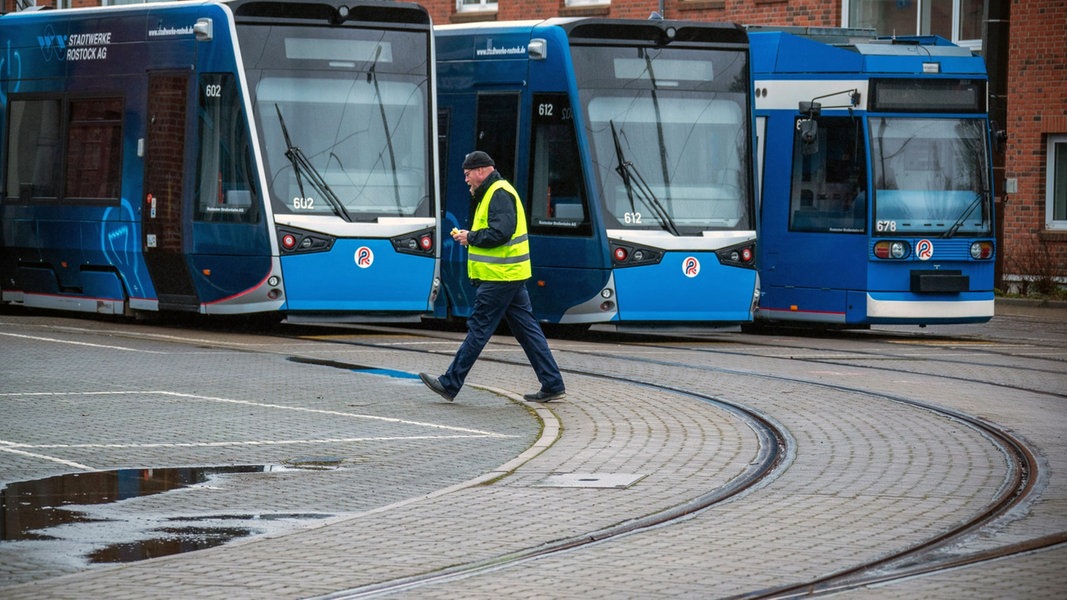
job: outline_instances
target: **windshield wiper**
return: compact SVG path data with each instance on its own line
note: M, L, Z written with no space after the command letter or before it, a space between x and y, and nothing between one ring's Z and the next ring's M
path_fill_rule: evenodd
M985 197L986 193L983 191L978 191L975 198L964 211L955 221L952 226L941 235L941 238L950 238L954 236L965 221Z
M373 82L383 128L385 134L390 163L390 171L392 175L395 199L398 214L403 214L399 188L399 182L397 170L395 154L389 126L383 100L382 99L378 79L376 73L376 67L383 47L379 44L376 48L373 64L368 71L367 76L368 83Z
M279 106L275 104L276 109L286 145L285 157L292 163L301 197L305 197L302 173L321 195L324 200L331 206L335 214L347 222L352 222L352 218L343 205L319 172L310 162L299 147L293 146L283 117Z
M643 50L647 70L651 84L651 88L650 92L655 115L661 167L661 171L668 205L671 203L671 191L670 176L668 168L667 149L663 128L663 124L657 90L657 84L653 68L652 61L647 50Z
M634 200L635 194L651 209L660 220L664 228L675 236L681 236L670 214L666 211L649 186L633 164L625 159L618 133L612 119L609 123L613 137L617 160L616 171L622 179L630 202L631 210L636 212Z

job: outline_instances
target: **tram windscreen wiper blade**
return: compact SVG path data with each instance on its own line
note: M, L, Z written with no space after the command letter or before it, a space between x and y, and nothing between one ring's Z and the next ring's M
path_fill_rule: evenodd
M634 201L635 189L638 196L655 214L659 218L665 229L675 236L681 235L669 213L664 208L647 183L633 164L625 159L618 133L617 133L613 120L609 122L614 140L618 164L616 170L624 182L631 205L631 210L636 211Z
M368 83L373 82L374 88L387 145L390 162L390 172L392 173L395 201L397 207L398 213L402 213L402 207L400 195L395 153L388 121L383 101L381 96L379 84L376 72L376 68L382 49L381 44L378 44L375 51L374 61L367 74L367 79Z
M952 226L941 235L941 238L950 238L955 235L964 222L985 197L985 191L978 191L975 198L955 221Z
M630 202L631 211L636 212L634 200L633 185L630 179L630 174L626 165L628 164L625 159L618 134L613 120L609 122L613 138L617 161L616 171L622 179Z
M347 222L352 222L352 218L343 205L316 168L310 162L299 147L293 146L283 117L279 105L275 105L286 146L285 156L292 164L301 196L305 197L302 180L302 174L307 177L309 181L322 196L325 201L330 205L335 214Z

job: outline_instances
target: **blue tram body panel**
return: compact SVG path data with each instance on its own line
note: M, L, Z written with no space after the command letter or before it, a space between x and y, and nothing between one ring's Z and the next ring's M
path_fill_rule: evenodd
M710 252L667 252L659 264L614 270L614 277L619 296L620 320L642 322L662 319L663 307L668 304L677 321L697 323L704 322L738 323L750 320L752 298L731 292L736 289L753 289L754 274L748 270L722 268L715 254Z
M986 321L993 316L993 275L995 252L992 178L984 62L969 51L934 36L880 40L867 30L785 28L778 30L751 28L758 128L761 133L760 275L762 290L758 320L847 327L886 324L968 323Z
M233 0L14 13L0 17L0 283L4 302L56 309L123 314L141 310L173 310L223 314L308 310L361 320L403 314L416 320L431 307L438 277L437 188L431 23L425 10L412 3L297 3ZM352 287L333 288L330 277L352 265L350 258L326 251L287 256L301 249L282 247L279 231L295 222L304 231L337 244L376 247L379 266L394 271L346 298ZM319 190L332 187L341 193L332 200ZM294 142L280 136L288 121ZM330 16L343 9L348 19Z
M421 257L396 253L388 240L355 239L338 241L329 252L335 256L327 262L313 255L300 255L284 256L281 261L284 276L290 289L313 288L314 294L291 295L287 306L289 310L318 312L335 310L389 312L426 312L431 290L430 283L434 274L433 263Z
M479 148L495 158L496 169L518 189L527 215L533 274L528 286L536 318L546 323L662 326L676 324L730 325L751 320L756 286L754 194L748 43L743 31L734 26L676 21L637 21L577 18L436 27L440 128L442 132L444 211L441 229L469 227L472 205L460 168L465 153ZM467 317L473 304L474 288L466 279L466 251L445 238L442 250L443 293L435 306L436 317ZM681 272L685 257L699 257L700 277L690 281ZM717 259L720 252L737 256L731 265Z

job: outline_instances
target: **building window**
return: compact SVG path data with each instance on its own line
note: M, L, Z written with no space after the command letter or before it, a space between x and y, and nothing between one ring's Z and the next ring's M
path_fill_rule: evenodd
M497 4L496 0L457 0L457 12L493 12L497 11Z
M610 5L610 0L565 0L565 7L579 7Z
M1047 146L1046 187L1046 227L1050 229L1067 230L1067 134L1049 136Z
M937 35L974 50L980 50L984 7L983 0L843 0L843 11L846 21L845 26L875 28L879 35Z

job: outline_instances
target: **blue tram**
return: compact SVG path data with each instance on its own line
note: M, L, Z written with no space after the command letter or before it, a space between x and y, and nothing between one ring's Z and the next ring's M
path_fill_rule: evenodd
M533 269L529 289L536 316L544 323L580 326L598 323L622 327L734 324L751 321L759 282L755 268L754 161L749 53L746 31L736 26L659 20L554 19L544 21L441 26L435 27L444 206L442 229L467 227L472 208L460 165L465 154L477 148L493 156L502 175L513 183L526 205ZM469 316L474 290L466 276L465 251L446 238L442 246L442 290L434 314L440 318Z
M163 3L103 8L21 12L0 16L0 286L4 302L35 307L113 314L165 311L223 314L275 312L294 318L413 319L431 312L439 280L436 133L432 25L426 10L414 4L375 1L297 0L235 0Z
M752 49L761 178L760 249L761 298L756 323L788 322L830 327L864 327L874 324L974 323L990 320L994 310L994 215L985 65L981 58L938 37L877 39L870 30L753 29L749 30Z

